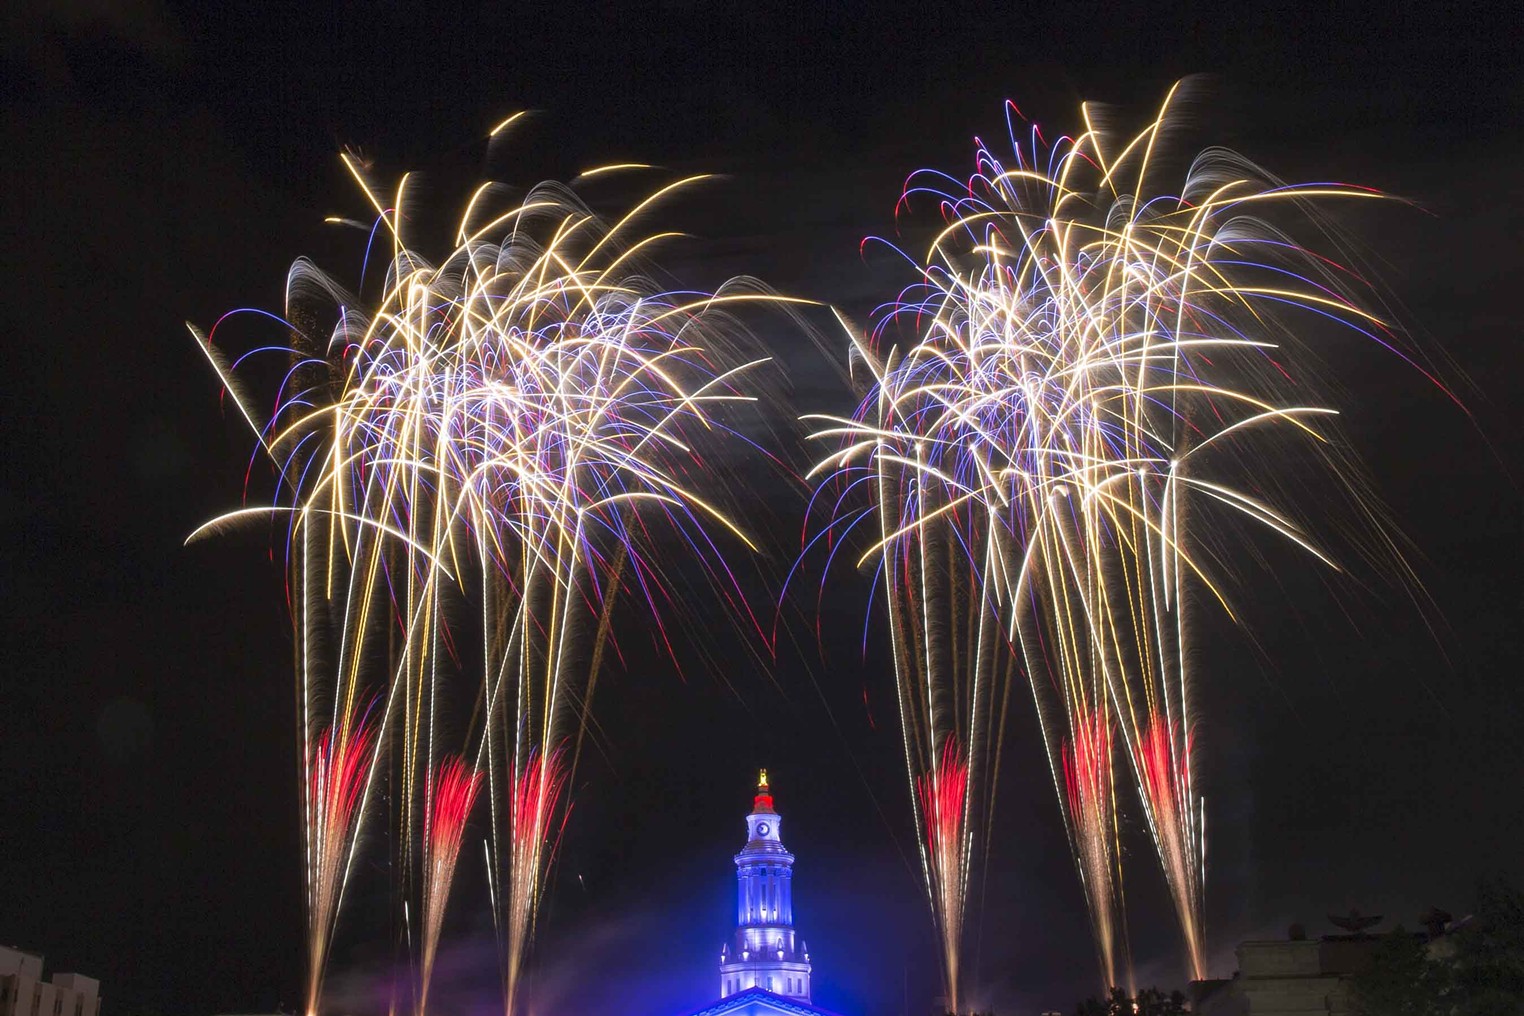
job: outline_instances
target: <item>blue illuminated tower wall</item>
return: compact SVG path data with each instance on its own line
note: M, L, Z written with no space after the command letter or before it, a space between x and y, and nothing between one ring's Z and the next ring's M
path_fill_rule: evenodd
M775 812L765 770L761 771L752 812L747 817L748 841L736 858L738 889L737 929L733 938L721 951L721 999L755 986L803 1002L810 1002L811 965L806 944L795 936L791 896L793 855L784 848L780 836L781 817Z

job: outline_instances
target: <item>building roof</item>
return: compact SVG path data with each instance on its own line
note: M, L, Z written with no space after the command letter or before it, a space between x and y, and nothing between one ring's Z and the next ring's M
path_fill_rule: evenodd
M780 1016L838 1016L833 1012L756 987L752 987L727 997L691 1013L687 1016Z

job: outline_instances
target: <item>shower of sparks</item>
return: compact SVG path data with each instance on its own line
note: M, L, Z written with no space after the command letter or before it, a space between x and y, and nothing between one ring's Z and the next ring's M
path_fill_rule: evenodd
M643 259L666 234L641 234L636 224L698 176L662 186L616 222L604 223L564 185L542 184L508 209L493 208L498 189L486 184L468 200L450 249L436 266L407 242L408 177L385 196L355 159L343 160L375 212L366 255L373 286L378 251L389 248L378 297L363 301L303 260L292 267L286 291L290 346L274 350L286 372L268 422L238 385L244 361L226 362L211 337L191 329L276 471L281 490L274 504L231 512L197 532L246 517L284 516L308 779L309 908L312 922L307 1012L318 1012L326 955L365 821L391 821L399 910L424 916L421 942L406 945L417 969L416 1010L423 1011L461 837L480 783L488 800L490 893L502 941L505 1009L514 1012L545 881L568 809L567 793L589 719L593 687L614 637L610 621L616 606L644 613L657 646L670 651L686 622L682 601L704 587L737 617L750 617L722 548L752 546L735 521L724 473L736 404L754 401L740 386L766 358L741 356L748 342L733 312L745 304L790 302L740 279L711 294L662 290L640 271ZM350 729L358 700L377 694L374 737Z
M1294 232L1331 237L1312 209L1319 201L1380 199L1375 191L1338 184L1283 185L1235 154L1212 147L1182 166L1172 143L1183 124L1179 84L1140 134L1118 142L1095 124L1097 108L1082 106L1083 132L1050 143L1008 105L1012 158L1003 161L981 142L968 180L925 170L909 178L900 209L935 206L942 220L919 255L886 243L918 276L861 336L849 326L851 368L866 370L865 394L851 417L816 416L816 437L834 445L815 465L817 535L834 558L858 526L873 534L857 565L871 565L885 594L906 759L930 902L944 941L948 996L956 1003L964 895L944 888L966 883L981 822L985 852L1010 676L1020 672L1034 695L1055 787L1093 923L1103 978L1116 985L1125 957L1114 764L1127 765L1175 906L1191 977L1205 976L1203 803L1193 776L1196 715L1187 622L1193 600L1215 602L1232 617L1221 578L1244 518L1277 533L1331 566L1332 558L1284 506L1302 480L1283 467L1297 460L1328 468L1352 504L1372 559L1394 546L1379 510L1363 499L1358 470L1330 434L1333 410L1306 401L1320 365L1310 348L1335 325L1375 341L1415 364L1386 325L1354 299L1367 288L1355 273L1301 245ZM959 851L941 848L948 818L924 802L950 743L967 771Z

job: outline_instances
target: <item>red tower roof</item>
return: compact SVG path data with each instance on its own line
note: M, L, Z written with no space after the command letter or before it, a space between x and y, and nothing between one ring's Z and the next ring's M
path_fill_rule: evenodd
M766 769L761 769L759 775L753 809L753 813L774 813L773 798L770 791Z

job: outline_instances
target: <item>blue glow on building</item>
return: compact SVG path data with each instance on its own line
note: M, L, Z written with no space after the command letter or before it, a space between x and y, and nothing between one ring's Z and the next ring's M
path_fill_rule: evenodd
M748 841L734 859L737 869L737 925L733 938L722 947L720 958L720 1000L688 1014L692 1016L838 1016L811 1004L812 969L806 943L797 937L793 922L791 886L794 856L783 847L780 834L781 819L774 807L765 769L759 775L752 811L746 818Z
M760 988L750 988L691 1013L687 1016L839 1016L798 999L788 999Z

